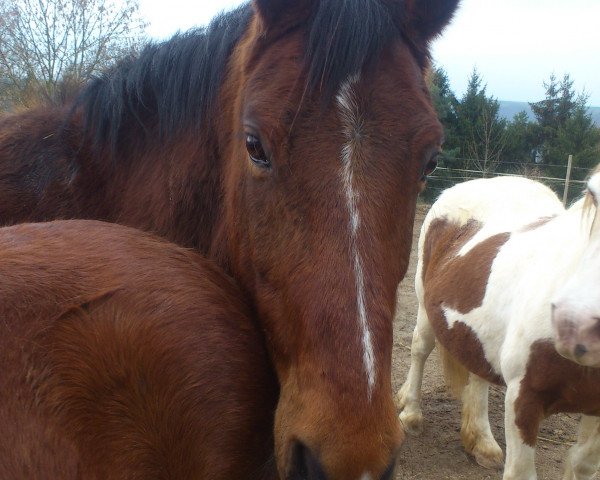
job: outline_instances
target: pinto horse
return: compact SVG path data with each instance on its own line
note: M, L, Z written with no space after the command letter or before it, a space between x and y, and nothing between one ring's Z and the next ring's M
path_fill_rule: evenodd
M261 334L238 287L211 262L187 250L128 227L94 221L76 220L21 225L0 229L0 365L0 425L0 478L111 479L157 478L274 480L278 478L273 460L273 420L278 387Z
M417 195L435 164L443 134L423 79L429 64L428 45L450 20L459 0L259 0L216 18L208 27L145 48L138 57L127 59L83 89L74 104L61 109L39 109L5 118L0 129L0 220L5 223L75 217L108 220L148 230L210 256L239 282L260 321L281 388L275 423L275 451L281 477L338 480L390 478L403 435L395 413L391 388L392 323L396 287L407 268Z
M499 178L462 183L444 192L433 205L424 222L420 237L416 285L419 307L411 351L411 365L408 378L398 395L399 405L405 408L400 417L408 431L418 431L423 420L419 404L423 365L436 340L440 343L448 383L461 395L463 411L461 434L466 450L474 455L479 463L489 467L501 465L502 452L491 434L487 412L488 382L506 385L505 410L505 428L507 451L503 479L535 479L534 451L539 424L545 417L558 412L579 412L584 414L578 444L571 449L564 479L579 480L592 478L600 463L599 419L588 415L600 415L600 370L591 370L559 356L554 346L550 303L575 268L589 240L590 222L580 202L565 211L557 197L545 187L532 181L515 178ZM583 359L585 354L574 349L573 357Z

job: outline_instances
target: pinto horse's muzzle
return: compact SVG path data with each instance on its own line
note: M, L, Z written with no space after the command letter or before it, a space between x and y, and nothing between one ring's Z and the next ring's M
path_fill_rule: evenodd
M583 366L600 367L600 312L596 313L580 305L571 305L566 302L559 302L552 303L552 322L554 333L554 341L557 352L564 357Z

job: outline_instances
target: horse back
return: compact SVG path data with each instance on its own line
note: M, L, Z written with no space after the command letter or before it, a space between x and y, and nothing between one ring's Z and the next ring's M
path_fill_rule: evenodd
M10 227L0 230L0 318L0 362L0 419L5 427L0 442L0 478L216 478L271 478L272 418L278 392L262 340L235 285L211 263L183 249L129 228L97 222L68 221Z
M453 222L461 225L474 220L485 225L496 224L497 231L504 230L515 230L537 220L541 217L554 216L564 212L564 207L554 192L546 186L538 182L526 178L509 176L496 177L472 180L458 184L444 191L432 206L423 224L423 229L435 218L444 217Z
M421 297L426 241L428 245L428 259L434 245L441 252L451 243L451 248L444 257L450 258L459 253L463 254L478 243L498 234L517 230L531 225L544 219L564 213L564 208L555 193L542 184L528 179L508 176L473 180L458 184L444 191L431 207L424 220L420 233L418 245L418 260L416 282L417 295Z
M485 315L482 308L486 296L493 264L500 250L509 240L513 231L564 211L561 203L552 191L537 182L516 177L499 177L491 179L480 179L459 184L445 191L432 206L423 224L419 244L416 289L420 303L426 311L437 338L450 354L471 371L495 383L502 383L498 362L498 349L486 348L489 339L481 336L481 331L496 338L496 347L504 334L504 325Z

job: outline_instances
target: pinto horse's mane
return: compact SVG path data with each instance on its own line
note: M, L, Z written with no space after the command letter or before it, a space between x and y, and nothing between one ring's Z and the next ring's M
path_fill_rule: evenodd
M108 148L114 153L118 152L125 138L130 138L132 124L147 136L151 126L155 125L162 140L168 140L184 128L200 128L214 105L225 74L228 60L235 46L246 30L253 15L253 7L248 3L229 12L218 15L208 26L177 34L165 42L148 44L138 56L130 56L88 83L78 95L72 110L82 113L85 134L96 148ZM369 61L375 60L385 45L402 34L392 18L402 18L401 12L392 11L392 3L379 0L323 0L318 2L308 21L305 62L307 94L319 89L324 104L330 101L343 81L361 71ZM420 64L428 53L416 52Z
M589 188L585 188L584 199L582 211L583 216L595 214L596 210L596 204L594 200L594 197ZM598 164L587 176L586 180L589 180L593 176L600 172L600 164Z

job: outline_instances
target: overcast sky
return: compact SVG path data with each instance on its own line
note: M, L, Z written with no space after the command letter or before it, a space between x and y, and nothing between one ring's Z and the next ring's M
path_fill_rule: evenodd
M544 97L543 83L553 71L559 78L566 72L575 80L575 88L579 91L585 89L590 96L589 105L600 106L600 0L462 0L462 5L455 18L442 37L434 43L433 52L434 60L448 72L452 88L458 96L462 95L471 71L475 65L487 84L488 93L501 100L534 101ZM193 26L206 24L216 13L242 3L238 0L141 0L142 15L150 22L148 30L150 36L158 39L167 38L178 30L186 30Z

